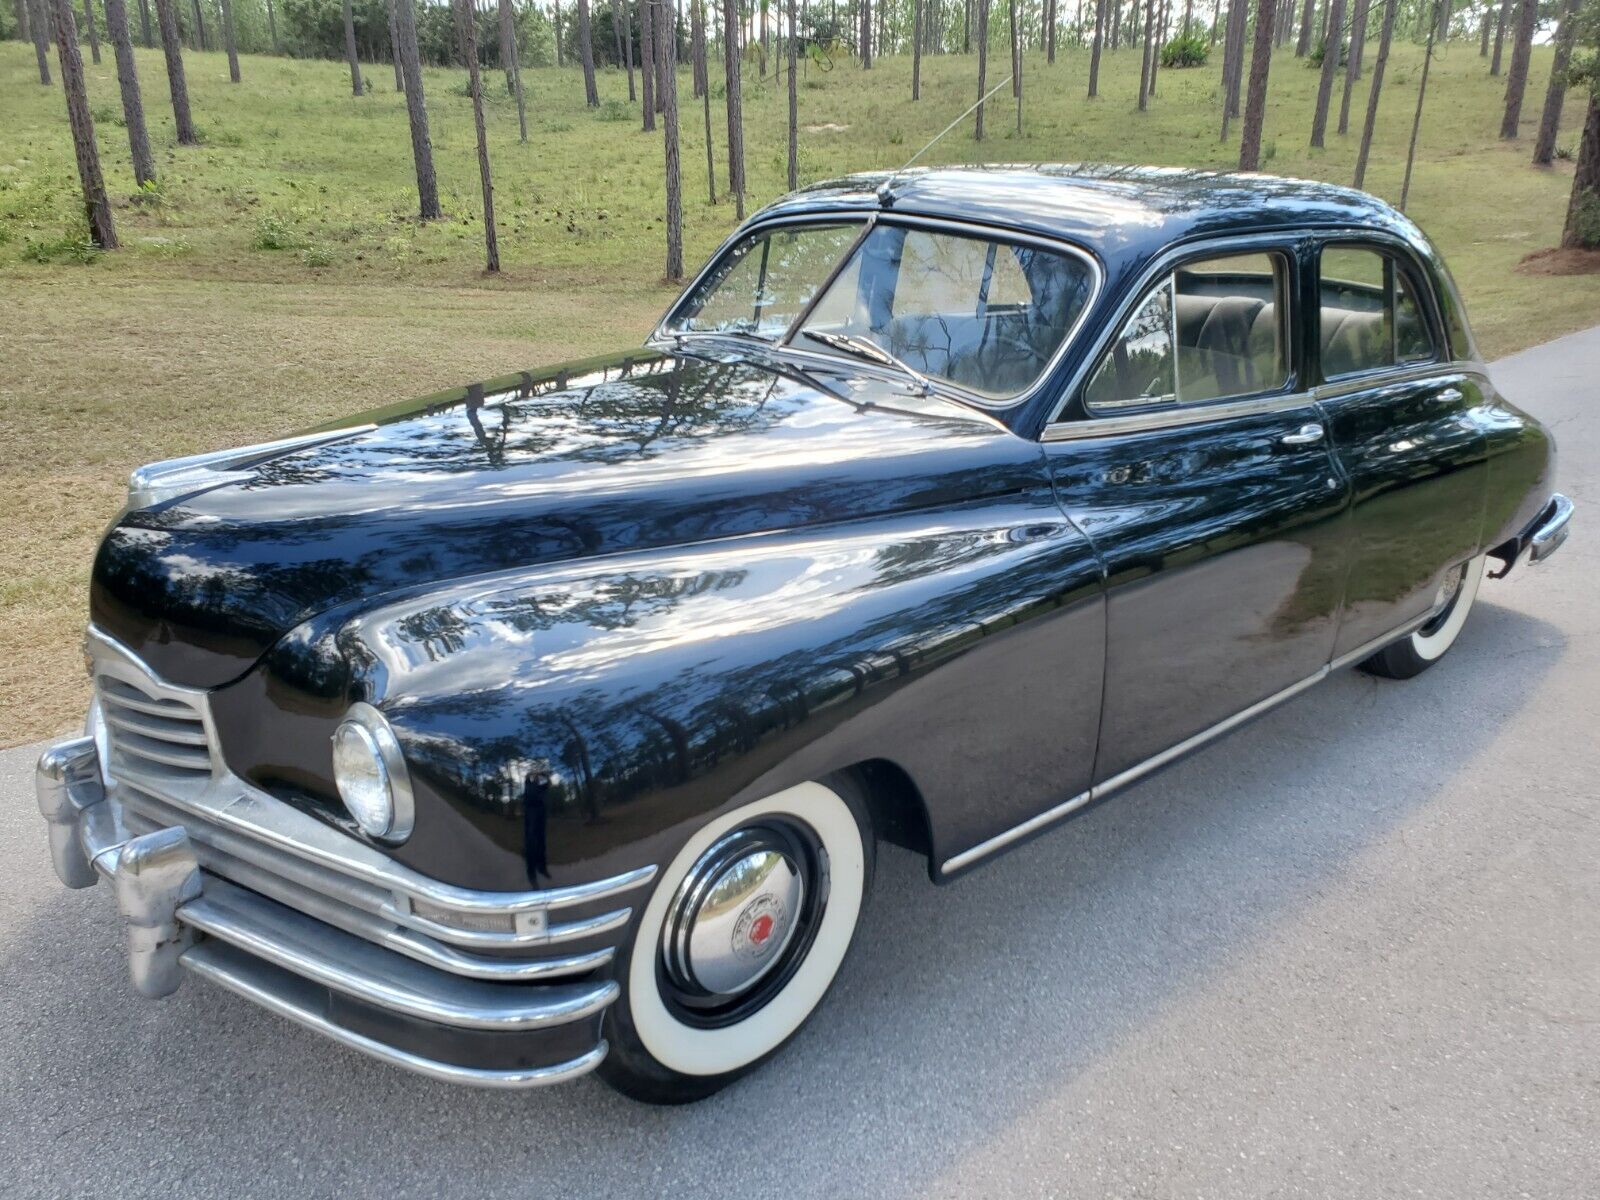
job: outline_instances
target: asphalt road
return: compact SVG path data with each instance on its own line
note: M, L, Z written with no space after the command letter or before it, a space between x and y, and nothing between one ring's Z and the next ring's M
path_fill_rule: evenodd
M1500 384L1555 427L1562 451L1560 486L1580 504L1573 538L1551 563L1486 585L1461 641L1440 666L1408 684L1344 673L1132 792L948 888L934 890L910 855L886 855L854 955L830 1001L794 1045L756 1076L698 1107L660 1111L625 1102L594 1081L519 1096L456 1090L374 1064L196 981L161 1003L131 995L109 894L65 891L50 874L30 783L36 746L0 753L0 1196L801 1196L1594 1197L1600 1194L1600 628L1600 486L1600 328L1497 363Z

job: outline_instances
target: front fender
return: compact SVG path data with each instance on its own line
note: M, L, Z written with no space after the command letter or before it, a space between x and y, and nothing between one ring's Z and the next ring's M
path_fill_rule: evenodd
M968 846L1069 791L1092 764L1104 641L1098 563L1086 541L1042 492L881 519L542 567L467 582L297 631L256 672L254 700L328 725L356 698L382 707L404 745L417 796L416 832L395 856L432 875L490 888L578 882L667 857L705 819L727 805L866 759L887 758L908 771L927 804L936 852ZM329 790L309 762L300 766L302 792ZM325 756L325 740L306 727L303 742ZM285 700L320 685L326 700ZM996 787L994 764L1007 764L1005 787Z

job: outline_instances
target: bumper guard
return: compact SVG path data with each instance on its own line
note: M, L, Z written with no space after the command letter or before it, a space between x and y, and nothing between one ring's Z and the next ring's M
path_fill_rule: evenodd
M601 978L539 983L502 982L454 975L393 951L205 871L187 830L181 824L134 835L117 800L106 792L94 739L85 736L53 745L39 759L35 783L56 873L69 888L90 887L103 877L109 882L126 927L131 981L141 995L160 998L179 988L185 971L206 978L282 1016L382 1061L444 1081L496 1088L526 1088L570 1079L597 1067L608 1049L599 1035L600 1017L620 991L614 980Z

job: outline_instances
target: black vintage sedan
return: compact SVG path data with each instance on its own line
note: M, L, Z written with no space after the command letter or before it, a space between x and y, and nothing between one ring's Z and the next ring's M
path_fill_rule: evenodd
M190 972L374 1057L445 1080L515 1089L599 1071L628 1095L668 1103L709 1095L778 1050L818 1007L850 949L880 840L912 848L942 883L1090 806L1349 664L1395 679L1418 675L1456 642L1491 559L1502 573L1560 547L1573 507L1553 491L1550 435L1490 383L1447 270L1415 225L1371 196L1315 183L1155 169L1010 166L847 178L789 195L745 223L689 286L642 349L473 385L276 443L141 468L94 562L87 650L95 697L85 734L45 753L38 779L56 870L70 887L108 879L126 923L134 987L161 996Z

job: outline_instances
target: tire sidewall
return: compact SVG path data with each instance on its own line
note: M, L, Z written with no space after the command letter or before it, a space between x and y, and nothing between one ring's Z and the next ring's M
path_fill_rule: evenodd
M623 994L606 1010L605 1029L610 1048L599 1074L625 1094L654 1103L682 1103L709 1095L759 1066L791 1040L825 999L849 954L875 866L875 844L865 797L852 776L836 774L821 781L809 781L722 814L702 826L684 844L659 877L629 940L619 951L615 973ZM696 1028L676 1019L660 998L656 967L663 924L680 884L701 855L718 840L740 827L775 815L802 822L815 832L829 858L829 894L815 938L792 978L768 1004L736 1025L713 1029Z

